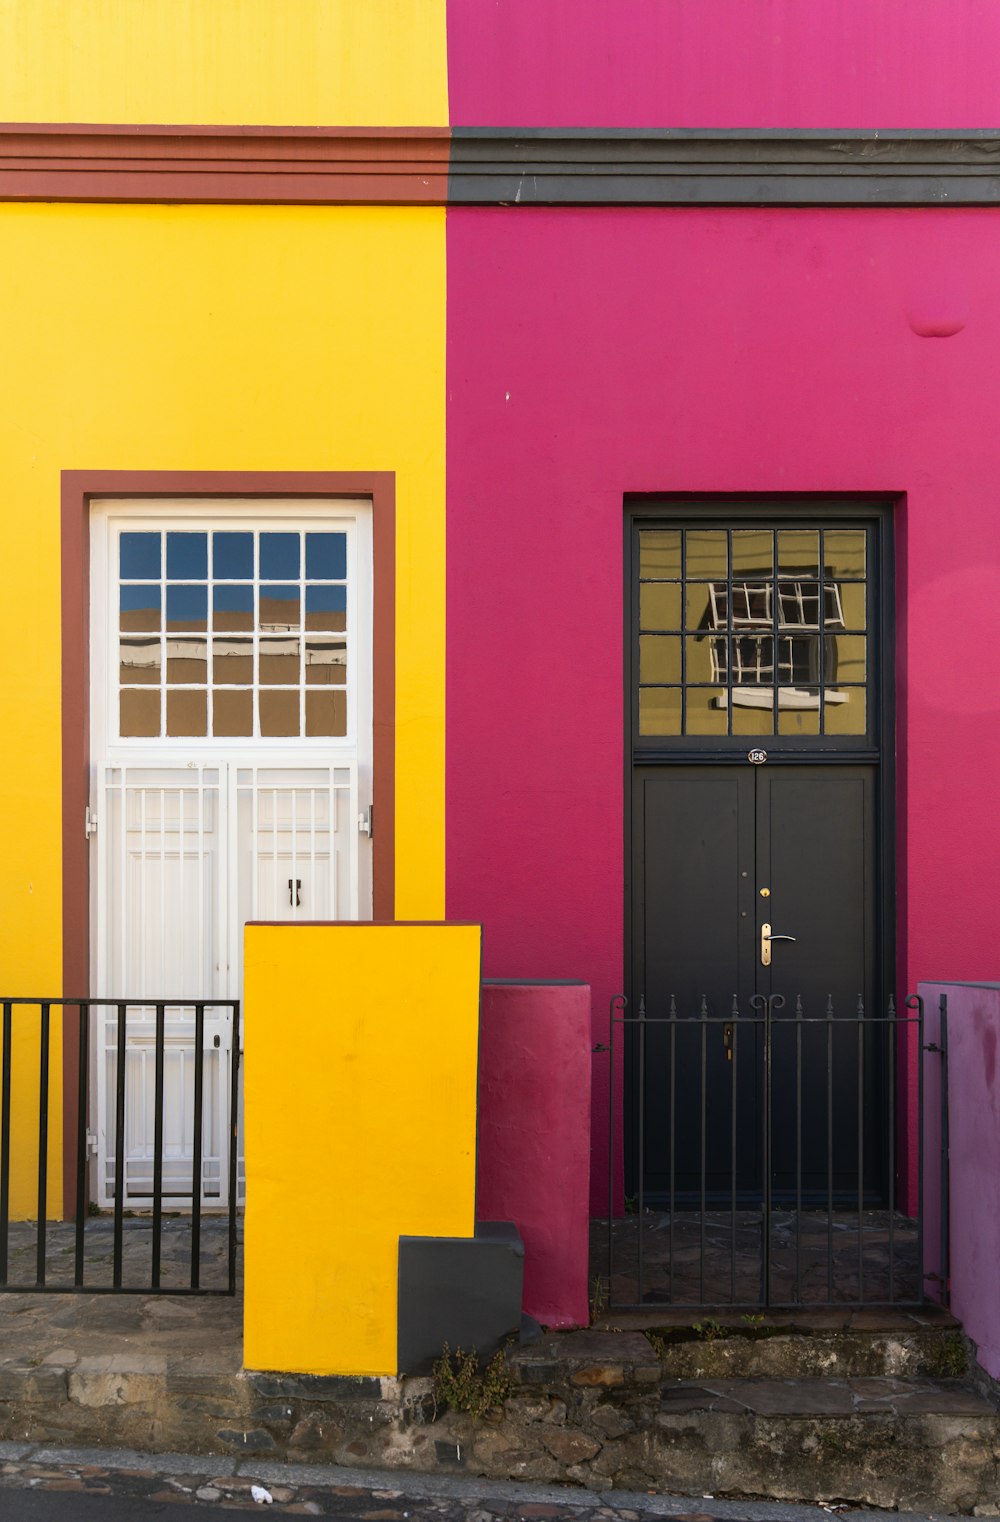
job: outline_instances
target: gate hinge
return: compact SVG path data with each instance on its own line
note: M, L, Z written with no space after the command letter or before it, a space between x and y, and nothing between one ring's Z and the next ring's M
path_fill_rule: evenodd
M358 817L358 827L359 833L366 835L369 839L373 839L373 806L369 805L366 809L361 812Z
M92 1131L89 1128L86 1132L86 1150L88 1155L97 1155L98 1147L98 1138L96 1132Z
M88 840L97 834L98 820L88 804L85 810L85 835Z

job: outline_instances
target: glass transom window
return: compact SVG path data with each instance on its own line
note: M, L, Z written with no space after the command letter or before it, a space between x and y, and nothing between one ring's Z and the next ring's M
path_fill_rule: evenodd
M334 527L192 527L126 529L117 536L119 733L122 738L344 738L348 731L348 653L352 632L348 626L348 532Z
M638 730L640 737L863 736L868 730L870 666L868 592L870 531L862 527L832 525L807 527L641 527L638 531Z

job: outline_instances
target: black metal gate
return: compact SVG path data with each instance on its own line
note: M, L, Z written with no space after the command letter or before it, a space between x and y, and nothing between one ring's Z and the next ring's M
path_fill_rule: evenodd
M232 1000L158 1000L4 998L2 1004L2 1083L0 1087L0 1292L106 1293L235 1295L237 1280L237 1155L240 1004ZM153 1133L148 1210L130 1210L125 1185L125 1142L128 1119L126 1071L129 1011L139 1007L154 1011ZM190 1204L181 1212L170 1211L177 1184L164 1193L164 1084L167 1013L184 1010L192 1025L193 1069L190 1102ZM113 1104L108 1129L114 1161L113 1209L108 1220L89 1213L89 1110L92 1013L113 1010L116 1023ZM224 1210L208 1213L202 1198L203 1141L205 1132L205 1012L231 1011L233 1025L225 1132L227 1176ZM53 1012L62 1014L62 1059L76 1058L75 1197L70 1220L50 1220L50 1125L62 1108L63 1096L52 1083ZM26 1219L23 1207L12 1212L12 1097L37 1086L37 1127L30 1126L28 1108L20 1102L13 1140L22 1177L26 1153L35 1168L35 1219ZM206 1236L220 1238L216 1266L206 1260ZM30 1277L22 1272L29 1262L34 1267Z
M942 1101L942 1158L947 1155L946 1023L939 1044L925 1045L923 1002L915 996L874 1016L858 1001L852 1010L806 1008L801 996L753 995L748 1009L713 1010L703 997L695 1009L679 1008L672 997L664 1009L630 1011L623 996L612 1001L610 1021L610 1083L609 1208L602 1264L610 1307L769 1307L918 1305L924 1301L924 1125L926 1060L935 1061L933 1090ZM623 1068L635 1103L620 1124ZM721 1043L726 1055L723 1081L709 1066Z

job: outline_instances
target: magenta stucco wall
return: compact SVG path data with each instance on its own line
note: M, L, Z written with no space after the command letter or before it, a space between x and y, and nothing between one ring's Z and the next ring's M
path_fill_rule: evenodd
M484 984L481 1003L478 1127L477 1218L514 1220L525 1244L523 1309L543 1324L560 1328L588 1324L588 1260L590 1143L590 992L586 985L530 984Z
M1000 9L994 0L448 0L449 105L453 124L522 126L935 128L994 127L1000 118Z
M484 921L485 974L580 978L593 985L595 1032L604 1035L607 1003L623 982L623 497L626 492L898 493L899 988L938 966L958 967L972 980L995 972L996 904L1000 899L1000 817L990 798L1000 767L1000 691L996 633L1000 583L1000 213L989 211L451 209L448 216L448 917ZM595 1126L596 1176L602 1176L604 1119ZM914 330L959 325L954 337L928 338Z
M993 1378L1000 1378L1000 983L987 986L921 984L920 991L926 1000L928 1040L939 1041L939 1001L942 994L947 996L948 1022L950 1233L951 1309L977 1347L979 1362ZM928 1109L925 1133L928 1176L928 1226L925 1261L935 1273L940 1267L936 1226L940 1204L938 1169L939 1110L934 1080L927 1085Z

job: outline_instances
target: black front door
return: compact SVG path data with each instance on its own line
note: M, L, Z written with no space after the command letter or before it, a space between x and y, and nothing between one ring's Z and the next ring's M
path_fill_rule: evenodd
M882 1011L888 916L877 869L884 855L879 593L886 556L887 520L835 509L814 518L790 505L768 517L638 513L631 526L631 743L630 1010L648 1023L630 1047L630 1191L641 1187L647 1202L746 1204L763 1195L765 1164L774 1201L851 1195L876 1201L883 1189L882 1097L871 1021Z

